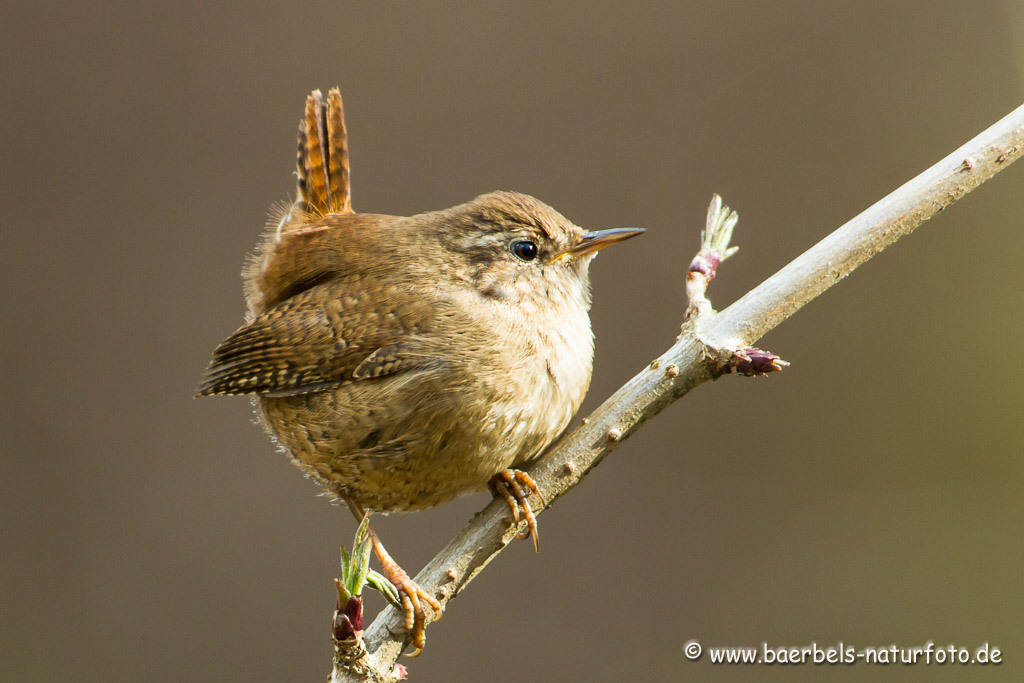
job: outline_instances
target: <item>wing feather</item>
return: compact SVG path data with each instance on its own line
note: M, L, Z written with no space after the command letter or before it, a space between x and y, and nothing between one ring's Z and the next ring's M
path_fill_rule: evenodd
M424 351L422 338L409 334L398 324L396 316L378 315L374 308L374 297L370 294L362 298L347 297L348 308L343 308L335 286L319 286L300 294L269 309L243 326L218 346L198 392L200 396L219 394L258 394L291 395L325 390L345 382L378 378L430 362L430 355Z

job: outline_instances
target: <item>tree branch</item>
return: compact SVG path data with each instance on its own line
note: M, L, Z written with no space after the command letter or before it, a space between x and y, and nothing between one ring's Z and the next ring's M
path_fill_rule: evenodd
M720 313L691 299L689 315L675 344L628 382L529 469L549 504L578 484L585 474L641 425L691 389L733 367L738 354L857 267L1018 159L1024 146L1024 106L1019 107L948 156L854 218ZM517 529L510 527L506 502L496 499L481 511L428 564L414 580L445 605L457 594L515 537ZM393 680L393 668L406 643L399 614L389 607L376 618L364 637L369 652L357 668L336 658L331 681Z

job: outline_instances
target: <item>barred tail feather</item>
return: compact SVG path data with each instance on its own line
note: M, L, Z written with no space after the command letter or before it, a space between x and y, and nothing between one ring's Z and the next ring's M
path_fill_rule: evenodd
M346 213L352 212L351 205L349 163L347 141L347 130L345 125L342 99L338 88L334 88L329 92L328 99L327 126L329 158L329 178L333 212Z
M297 156L298 180L298 207L305 212L314 214L341 213L351 213L351 206L347 138L342 101L338 88L330 90L326 103L319 89L315 90L307 97L304 117L299 126Z

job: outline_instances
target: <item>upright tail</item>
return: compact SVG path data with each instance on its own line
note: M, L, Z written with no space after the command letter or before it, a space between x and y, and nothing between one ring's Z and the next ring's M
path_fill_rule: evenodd
M331 251L321 249L316 259L307 242L287 238L333 230L333 223L317 220L327 214L352 214L347 136L341 95L336 87L329 91L326 103L319 89L314 91L306 98L304 115L299 124L297 154L297 198L289 205L273 207L266 237L243 271L250 314L254 317L265 311L269 305L295 293L294 287L324 274L325 262Z
M351 213L350 177L347 138L342 100L338 88L331 88L325 102L319 89L314 91L306 98L305 115L299 126L297 157L298 179L298 191L297 208L311 214L342 213Z

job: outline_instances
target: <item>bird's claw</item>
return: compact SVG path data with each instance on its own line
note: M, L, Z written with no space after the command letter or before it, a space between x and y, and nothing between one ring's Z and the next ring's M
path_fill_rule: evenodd
M523 540L532 536L535 550L539 552L539 534L535 515L528 501L528 497L519 483L523 483L540 501L542 506L546 504L542 494L533 478L525 472L515 469L507 469L495 475L489 482L489 487L496 496L502 495L512 512L514 523L517 527L520 520L519 510L522 509L527 525L527 529L516 535Z
M432 609L434 613L434 621L439 621L443 611L440 603L432 596L428 594L397 565L385 568L385 575L395 586L398 591L405 620L404 625L406 631L410 633L412 645L416 649L408 656L415 657L420 654L425 644L425 630L427 619L422 603L427 603Z

